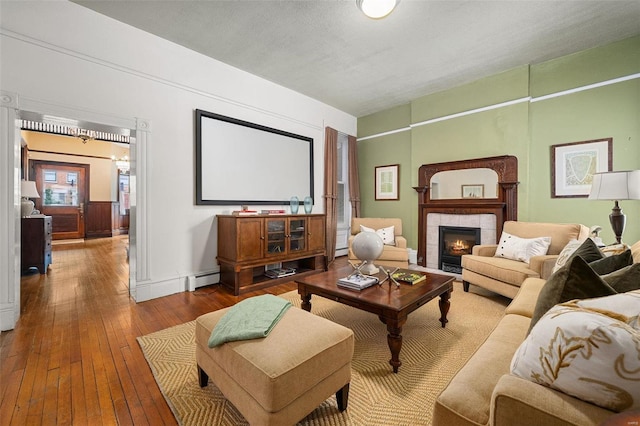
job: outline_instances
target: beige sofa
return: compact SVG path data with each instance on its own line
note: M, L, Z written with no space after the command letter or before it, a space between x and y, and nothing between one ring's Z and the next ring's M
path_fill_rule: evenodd
M398 218L353 218L351 224L351 234L348 241L349 250L348 251L348 260L358 262L357 258L354 254L351 248L351 244L356 235L360 232L360 225L376 230L392 226L394 226L394 233L395 245L385 245L382 255L374 262L377 265L394 268L397 267L406 269L409 265L408 261L409 257L406 238L402 236L402 220Z
M549 277L556 262L557 257L568 242L573 239L584 240L589 236L589 228L580 224L564 224L506 221L503 228L504 232L523 238L551 237L551 242L546 256L533 256L529 263L509 259L494 257L498 245L477 245L473 247L471 255L462 255L462 277L464 290L468 291L470 283L511 298L515 296L523 282L528 278L541 278L545 279Z
M526 336L539 293L546 281L539 278L528 278L524 282L513 300L506 309L504 316L486 340L452 379L436 400L434 408L432 425L437 426L485 425L500 426L555 426L566 425L597 426L616 413L535 383L510 374L510 363L515 353ZM635 264L640 262L640 241L633 245L632 252Z

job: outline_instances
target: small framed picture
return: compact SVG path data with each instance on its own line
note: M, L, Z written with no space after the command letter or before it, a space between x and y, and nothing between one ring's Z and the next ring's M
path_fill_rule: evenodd
M461 185L461 194L462 198L484 198L484 184L470 184L466 185Z
M604 138L606 139L592 140L555 145L551 145L551 172L552 198L588 197L594 173L612 171L612 154L613 138Z
M388 200L399 200L399 194L398 190L399 180L399 164L394 165L378 166L375 167L375 201Z

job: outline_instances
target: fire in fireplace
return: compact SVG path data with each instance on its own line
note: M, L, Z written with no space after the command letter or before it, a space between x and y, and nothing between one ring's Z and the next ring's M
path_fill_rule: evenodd
M473 245L480 244L481 232L481 228L439 226L439 257L438 264L442 271L456 273L460 274L462 272L461 263L461 256L465 254L471 254Z

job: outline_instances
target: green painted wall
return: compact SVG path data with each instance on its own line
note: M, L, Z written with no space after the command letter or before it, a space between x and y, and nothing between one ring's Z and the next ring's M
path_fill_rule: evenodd
M445 91L419 98L409 104L360 118L358 124L358 138L401 129L394 134L359 141L359 168L361 183L362 215L369 217L401 217L410 248L417 248L417 195L411 187L418 184L417 170L422 164L501 155L515 155L518 159L519 185L518 220L553 222L578 222L587 225L600 224L603 228L602 236L605 242L613 242L614 238L608 222L612 202L590 201L584 198L551 198L550 145L613 137L613 170L640 169L640 78L543 100L534 98L608 80L640 73L640 36L620 42L574 54L540 64L518 68ZM374 166L401 164L400 201L374 201ZM620 203L628 218L623 240L631 243L640 239L640 201L626 201ZM531 96L535 102L524 102L437 122L421 125L425 121L522 98Z

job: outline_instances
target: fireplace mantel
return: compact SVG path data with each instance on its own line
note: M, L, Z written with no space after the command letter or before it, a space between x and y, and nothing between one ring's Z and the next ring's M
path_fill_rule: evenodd
M418 264L426 267L426 251L427 217L429 213L460 214L494 214L496 218L496 238L500 237L504 222L508 220L517 220L517 160L516 156L500 156L422 165L419 169L418 186L413 188L419 193L418 212ZM479 168L486 168L494 170L498 177L498 191L497 198L485 199L472 198L450 199L431 199L430 188L431 179L437 172L453 170L476 169Z

